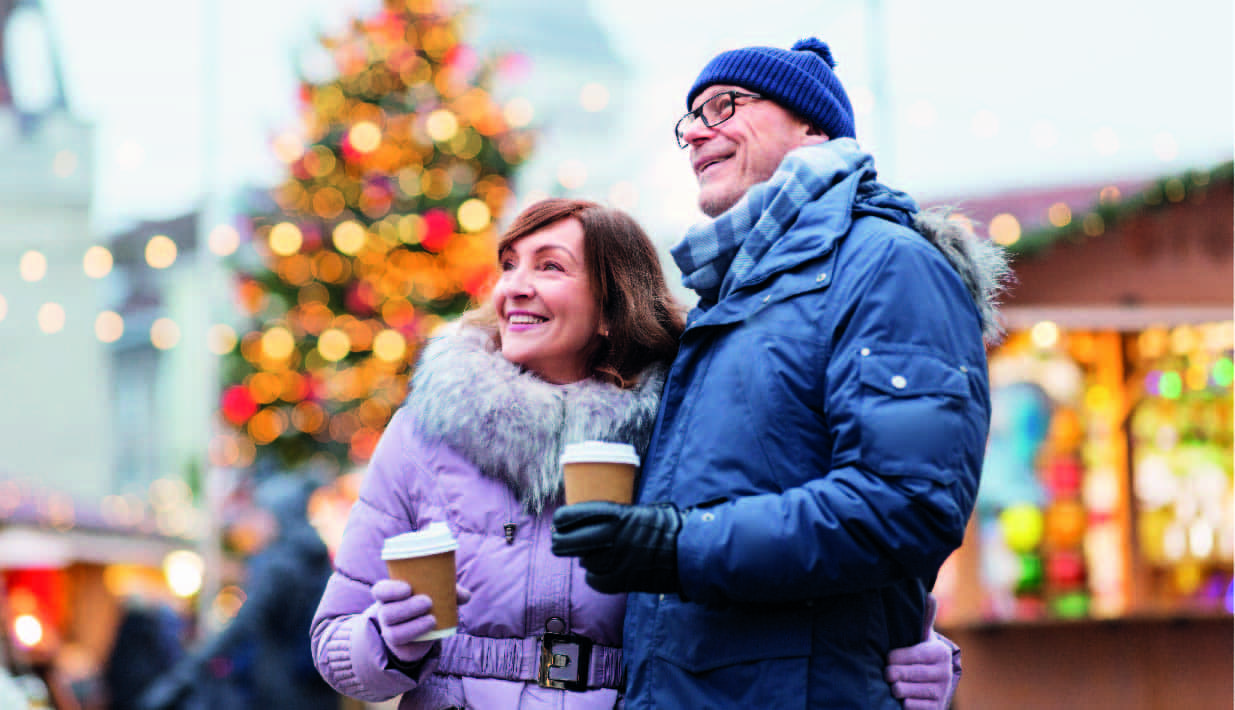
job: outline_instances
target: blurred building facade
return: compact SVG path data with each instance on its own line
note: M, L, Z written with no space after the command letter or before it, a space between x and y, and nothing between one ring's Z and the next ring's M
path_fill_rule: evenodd
M160 370L140 348L125 350L115 322L137 291L114 274L125 267L90 225L93 199L95 131L68 109L53 29L39 4L32 0L0 0L0 261L9 270L0 280L0 366L4 375L0 401L0 644L6 665L57 706L78 692L82 700L96 691L95 679L109 651L122 597L173 597L161 569L168 554L191 544L165 523L189 508L187 490L177 486L152 495L150 484L167 469L147 456L160 439L134 427L161 415L154 410L136 417L133 399L144 397ZM161 513L149 506L153 498L170 503Z

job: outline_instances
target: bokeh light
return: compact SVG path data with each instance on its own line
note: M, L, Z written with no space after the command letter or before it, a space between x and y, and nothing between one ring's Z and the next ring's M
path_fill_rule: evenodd
M347 220L337 225L333 232L333 242L337 250L350 256L358 253L366 242L367 233L364 227L354 220Z
M19 272L22 279L28 282L35 282L40 280L46 275L47 267L47 258L40 252L32 250L24 252L19 262Z
M151 327L150 334L151 344L158 349L163 350L171 349L177 345L180 339L180 330L178 325L174 321L169 318L164 317L155 320Z
M465 231L476 232L484 229L489 226L491 219L491 213L486 203L482 200L473 198L466 201L460 206L457 213L458 223Z
M287 256L298 252L303 242L303 236L300 229L296 225L289 222L280 222L271 228L269 235L269 243L271 251L280 256Z
M165 235L154 235L147 243L145 249L145 260L151 268L161 269L170 267L175 261L177 257L177 247L174 241Z
M380 146L382 139L381 129L371 121L359 121L351 127L348 133L348 140L351 146L362 153L371 153Z
M1001 245L1007 246L1016 243L1021 235L1021 226L1016 217L1008 213L1003 213L993 217L989 225L989 232L992 240Z
M403 358L406 351L406 341L403 335L395 330L388 329L380 332L374 338L372 349L374 354L378 359L388 362L395 362Z
M439 109L429 114L426 120L425 130L434 141L441 142L447 141L454 137L458 130L458 120L452 112L446 109Z
M1041 321L1033 326L1031 330L1031 339L1035 346L1042 349L1050 348L1054 346L1058 343L1060 332L1058 326L1054 322L1048 321Z
M264 356L273 360L283 360L290 356L296 347L294 337L289 330L281 326L275 326L266 331L262 338L262 349Z
M123 335L124 329L124 321L121 315L113 311L108 310L100 313L95 320L94 329L96 336L101 342L108 343L116 342Z
M44 631L43 626L39 619L31 614L21 614L14 619L13 628L14 636L19 643L28 648L38 645L44 639Z
M203 582L205 569L204 561L198 553L190 550L177 550L168 554L164 559L163 570L168 586L175 595L182 598L192 597L200 590Z
M113 267L114 261L111 252L105 247L96 245L89 248L86 252L83 259L83 270L88 277L97 279L102 278L109 274Z
M1048 219L1052 226L1059 228L1065 227L1072 222L1072 210L1065 202L1058 202L1051 205L1048 209Z
M322 357L331 362L338 362L350 352L351 344L350 338L343 330L332 328L323 332L319 337L317 348Z
M60 304L53 302L49 302L43 304L39 309L37 315L37 320L40 330L45 333L50 334L58 332L64 327L66 319L66 315L63 308Z

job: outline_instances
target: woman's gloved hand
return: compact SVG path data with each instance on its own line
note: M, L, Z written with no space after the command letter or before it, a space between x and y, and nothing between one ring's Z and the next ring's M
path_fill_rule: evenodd
M385 579L377 582L371 589L372 595L378 606L374 616L382 639L392 657L403 664L417 663L432 649L432 641L415 641L416 638L432 630L436 625L436 620L430 613L432 600L426 595L414 595L410 585L400 580ZM471 597L468 591L456 585L459 603L464 603Z
M934 596L928 596L925 612L924 641L914 646L891 650L884 676L891 686L894 697L901 699L906 710L946 710L950 705L961 674L960 659L960 648L932 628L937 606Z
M581 566L587 571L586 582L601 593L638 592L679 593L681 589L677 565L677 541L685 516L673 504L623 505L599 500L565 506L557 510L553 517L552 552L557 556L579 556Z

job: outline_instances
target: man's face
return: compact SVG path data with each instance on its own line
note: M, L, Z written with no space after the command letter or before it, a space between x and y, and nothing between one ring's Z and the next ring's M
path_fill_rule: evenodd
M695 120L683 134L683 138L690 146L691 164L700 187L699 206L707 216L716 217L734 205L749 188L770 178L786 154L797 147L827 140L826 136L811 131L808 125L769 99L738 98L734 115L723 123L709 128L700 120ZM710 98L723 91L736 90L749 94L746 88L730 85L711 85L697 96L691 107L695 109Z

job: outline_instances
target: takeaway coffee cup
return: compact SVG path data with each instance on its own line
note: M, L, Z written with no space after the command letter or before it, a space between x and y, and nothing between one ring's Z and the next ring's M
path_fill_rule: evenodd
M600 500L628 504L632 503L636 471L640 460L633 445L621 443L598 441L587 441L566 445L560 459L564 473L565 499L567 504Z
M414 594L426 594L432 601L431 612L436 620L436 628L413 640L426 641L446 637L455 634L458 619L457 606L455 552L458 545L445 522L433 522L421 530L386 538L380 557L385 561L391 578L407 582L412 588Z

